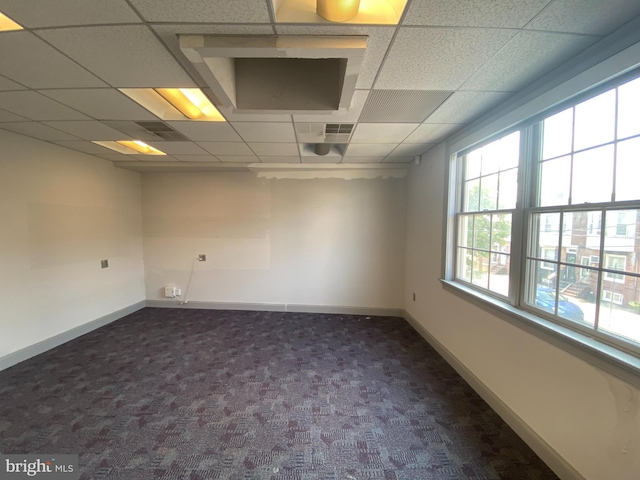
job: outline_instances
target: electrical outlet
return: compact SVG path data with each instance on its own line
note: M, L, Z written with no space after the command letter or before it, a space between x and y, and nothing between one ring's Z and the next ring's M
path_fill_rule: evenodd
M198 259L201 263L202 262L206 261L206 254L200 254L198 255Z
M108 260L101 260L101 267L102 269L107 268L109 267Z
M416 299L416 295L414 291L413 293L413 300L415 303Z

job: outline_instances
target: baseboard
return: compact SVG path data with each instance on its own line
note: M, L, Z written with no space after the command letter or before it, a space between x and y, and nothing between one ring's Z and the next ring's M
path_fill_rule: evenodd
M54 348L76 338L115 321L125 316L135 312L145 307L145 301L141 301L119 310L84 324L71 329L0 358L0 371Z
M562 480L587 480L576 469L536 432L469 369L452 353L433 336L412 316L408 312L404 311L403 315L406 320L458 373L524 441Z
M396 308L343 306L323 305L290 304L278 303L251 303L217 302L191 301L182 305L172 300L146 300L146 307L202 309L227 310L266 311L308 313L336 314L355 315L386 316L404 317L404 310Z

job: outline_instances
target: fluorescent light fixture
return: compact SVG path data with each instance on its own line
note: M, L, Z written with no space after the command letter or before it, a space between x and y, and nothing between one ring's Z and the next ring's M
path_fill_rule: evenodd
M165 153L153 147L152 147L141 141L134 140L132 141L92 141L96 144L126 155L140 154L149 155L167 155Z
M358 13L360 5L360 0L317 0L317 14L332 22L345 22L355 17Z
M185 120L185 118L198 121L227 121L199 88L162 88L152 89L124 88L119 90L139 104L163 120Z
M24 28L0 12L0 31L8 31L21 30Z

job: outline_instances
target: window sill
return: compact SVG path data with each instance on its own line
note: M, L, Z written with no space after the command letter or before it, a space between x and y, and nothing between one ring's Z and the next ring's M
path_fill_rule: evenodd
M564 350L619 378L628 383L640 388L640 359L634 356L587 335L570 329L505 303L497 299L456 282L442 279L443 288L465 300L469 301L532 334Z

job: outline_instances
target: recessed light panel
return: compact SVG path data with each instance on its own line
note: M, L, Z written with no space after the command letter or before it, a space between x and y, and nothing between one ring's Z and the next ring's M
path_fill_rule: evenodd
M141 141L135 140L133 141L92 141L94 143L126 155L136 155L140 154L147 155L158 155L163 156L167 154Z
M310 0L272 0L277 22L286 23L301 23L324 24L330 23L353 24L369 24L398 25L406 6L407 0L358 0Z
M120 91L139 104L163 120L185 120L222 122L227 121L199 88L162 88L154 89L122 88Z
M0 12L0 31L10 31L21 30L24 28Z

